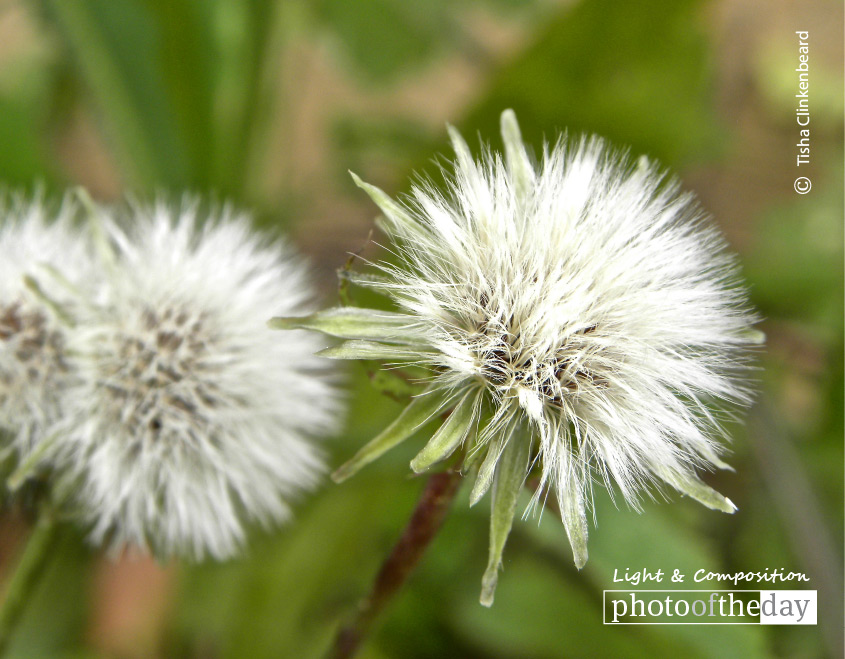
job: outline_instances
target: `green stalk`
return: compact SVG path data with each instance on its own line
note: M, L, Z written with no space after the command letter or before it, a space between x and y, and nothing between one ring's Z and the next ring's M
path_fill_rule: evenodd
M13 636L21 620L27 605L36 592L49 560L56 536L57 525L51 514L45 511L41 515L28 539L6 592L6 596L0 611L0 655L6 655Z

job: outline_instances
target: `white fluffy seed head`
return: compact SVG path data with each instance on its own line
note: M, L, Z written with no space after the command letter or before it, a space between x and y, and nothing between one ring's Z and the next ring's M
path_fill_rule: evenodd
M695 469L721 467L722 422L734 407L750 403L749 391L743 381L748 367L748 348L759 340L735 259L695 200L647 159L634 162L596 137L560 141L535 163L523 145L513 112L503 113L504 158L490 151L475 160L460 135L450 131L457 156L444 192L423 180L401 204L359 181L384 211L383 225L397 261L377 264L383 275L359 280L393 298L406 319L386 341L402 344L407 360L430 367L432 390L443 394L445 410L469 391L480 391L483 404L462 416L479 428L475 441L468 429L464 441L470 458L483 459L472 500L484 494L495 476L504 478L501 461L519 460L520 482L536 466L542 488L555 490L579 568L586 559L586 515L595 475L616 487L635 508L650 482L664 482L713 508L733 512L733 504L698 480ZM530 458L512 457L506 446L519 441L531 443ZM503 540L488 570L492 586Z
M177 209L161 203L133 209L126 222L105 221L106 232L116 247L116 260L108 275L104 295L81 321L70 342L84 383L74 393L75 420L64 446L80 469L79 504L93 527L92 540L119 549L126 544L165 556L227 558L235 553L244 539L245 522L275 523L289 516L289 503L299 490L312 487L325 467L314 438L334 429L339 405L332 378L312 352L318 347L313 338L299 331L280 339L265 324L274 313L303 313L312 305L313 291L305 265L285 244L261 242L250 229L248 218L225 209L203 221L195 203Z
M32 200L22 196L4 199L0 208L0 424L12 439L10 446L22 460L51 433L51 428L63 415L62 396L75 379L75 373L66 353L69 315L77 301L76 287L85 288L94 279L93 264L87 244L73 224L77 206L69 199L53 210L39 198Z

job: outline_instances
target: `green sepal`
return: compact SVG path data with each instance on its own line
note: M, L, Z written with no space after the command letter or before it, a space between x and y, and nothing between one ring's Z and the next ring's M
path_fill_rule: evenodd
M732 514L738 509L732 501L701 481L697 476L690 474L682 474L666 469L658 471L659 476L670 485L683 494L689 496L708 508Z
M500 123L506 158L507 166L514 184L518 199L527 199L533 189L535 174L524 145L515 113L512 109L506 109L501 116Z
M378 369L369 374L370 385L378 392L399 401L407 402L415 393L419 392L419 387L416 387L407 380L399 376L394 369Z
M755 328L750 328L740 332L740 337L746 342L755 345L763 345L766 341L766 334L760 330Z
M267 322L271 329L289 330L294 329L305 329L318 331L331 336L348 339L365 339L406 343L422 343L422 338L419 332L414 331L411 327L415 320L412 316L393 312L353 307L336 307L331 309L320 311L308 316L294 317L276 317Z
M484 442L483 432L476 432L475 437L465 454L462 462L464 471L473 467L473 473L477 474L479 465L485 453L483 448ZM484 417L486 411L482 410L479 416ZM484 403L482 400L482 407L484 407ZM479 425L484 422L479 421Z
M470 494L470 507L474 506L486 493L491 486L495 470L496 463L500 454L497 447L488 447L487 453L484 460L478 469L478 472Z
M86 302L85 295L82 291L79 286L70 281L61 271L52 265L47 263L42 263L38 265L51 278L67 292L71 294L77 301Z
M321 350L315 353L319 356L334 359L361 360L417 360L425 353L421 349L395 345L390 345L364 340L349 340L338 345Z
M372 200L382 211L390 224L379 226L389 234L394 234L398 228L400 234L412 235L422 233L422 228L404 208L379 188L365 182L354 173L350 171L351 176L358 187L365 191Z
M490 607L493 603L498 577L498 571L502 561L502 554L508 537L511 530L518 498L526 477L530 456L530 442L528 437L516 433L505 447L497 465L492 491L492 502L490 524L490 539L488 564L482 579L480 602L483 606Z
M399 416L383 431L358 451L352 458L333 473L331 478L336 482L342 482L398 444L406 439L443 409L448 403L448 399L438 392L429 389L412 399Z
M67 312L63 306L48 295L44 291L36 279L29 275L23 275L23 282L25 286L39 301L53 312L58 320L67 327L75 327L75 322L71 314Z
M561 516L573 553L574 564L578 570L582 569L588 560L588 551L587 547L588 531L583 494L578 479L571 477L565 490L561 489L559 493L558 500Z
M459 168L465 170L471 170L475 167L471 152L466 142L458 131L452 125L447 125L447 130L454 150L456 154L457 163Z
M514 433L518 421L518 417L514 416L508 422L502 433L501 439L488 448L486 456L479 469L470 496L470 506L474 506L486 493L492 484L497 463L501 456L504 449Z
M35 475L54 447L62 437L62 433L57 431L50 434L42 439L30 453L26 456L9 476L6 485L10 492L15 492L30 478Z
M729 471L736 471L733 467L722 460L718 454L713 450L708 447L701 451L703 457L713 464L716 468Z
M338 270L338 277L343 280L357 286L370 289L383 294L396 285L394 281L386 276L370 272L364 273L347 270Z
M419 473L427 469L432 465L450 456L464 440L478 416L480 391L471 391L466 393L445 421L425 446L410 463L411 468L414 472Z
M110 272L115 272L118 257L114 246L108 236L104 223L103 214L99 207L93 200L85 188L78 186L71 192L86 212L93 244L102 262Z

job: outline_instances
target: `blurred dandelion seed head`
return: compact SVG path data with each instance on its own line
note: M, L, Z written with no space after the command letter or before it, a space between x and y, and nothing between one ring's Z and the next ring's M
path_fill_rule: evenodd
M196 204L187 202L177 209L162 203L134 208L126 222L106 217L105 228L117 256L103 296L82 319L70 342L83 380L73 395L77 417L64 448L80 466L79 502L93 528L92 539L119 549L127 544L165 557L174 554L192 558L232 556L243 542L245 522L276 523L288 517L291 498L314 485L325 465L314 438L334 429L340 403L329 372L313 354L317 346L313 338L299 331L280 343L265 325L272 312L293 313L308 311L314 297L305 264L281 243L263 244L250 228L248 218L225 209L204 220Z
M12 446L23 460L42 441L62 415L61 395L76 377L66 353L66 335L69 328L61 309L71 309L75 302L74 287L87 285L93 277L94 266L89 248L78 230L72 226L77 207L69 198L56 210L47 207L40 198L6 197L2 203L3 220L0 226L0 327L0 424L12 431Z

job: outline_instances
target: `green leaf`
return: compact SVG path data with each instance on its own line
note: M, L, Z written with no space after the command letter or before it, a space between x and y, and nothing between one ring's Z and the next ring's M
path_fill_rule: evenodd
M490 540L488 564L482 579L481 604L488 607L492 606L498 578L498 571L501 565L503 551L512 526L517 501L526 477L530 455L530 437L516 434L505 448L498 462L492 492L492 503L490 523Z
M188 184L187 155L180 141L161 72L155 67L160 47L155 19L148 8L136 2L113 3L106 0L79 0L72 2L48 0L49 13L59 34L69 47L80 78L89 86L106 120L111 138L117 142L123 168L136 182L151 185L158 181L167 181L175 185ZM181 29L191 33L193 26L187 25ZM147 57L137 57L140 52L147 53Z
M213 16L215 41L219 54L215 59L216 69L213 113L218 137L215 152L215 165L211 178L218 190L230 195L246 195L255 194L265 164L264 149L278 117L283 88L272 75L279 65L279 45L298 28L300 8L296 3L246 2L216 2Z
M382 341L391 341L403 343L421 343L423 338L420 333L412 328L415 318L408 315L387 311L350 307L337 307L302 317L276 317L267 322L271 329L306 329L319 331L332 336L349 339L368 339Z
M363 340L351 340L343 342L339 345L318 351L317 355L333 359L364 360L370 359L375 360L418 360L424 352L417 348L403 346L389 345Z
M413 471L419 473L427 469L435 463L449 457L454 451L463 442L472 426L478 419L480 391L469 391L464 396L447 419L425 446L412 461L410 465Z
M212 189L225 195L243 196L253 166L250 157L268 123L266 102L274 90L264 81L271 33L276 26L276 3L241 3L200 0L123 0L117 3L110 0L42 0L44 14L66 51L70 74L90 93L126 179L142 189Z
M388 427L356 453L354 457L347 462L332 474L332 479L336 482L341 482L352 476L363 467L375 460L386 452L406 439L444 408L449 402L438 392L429 389L413 398L411 402L402 412Z

